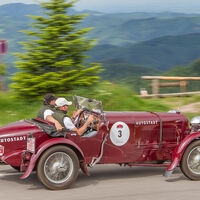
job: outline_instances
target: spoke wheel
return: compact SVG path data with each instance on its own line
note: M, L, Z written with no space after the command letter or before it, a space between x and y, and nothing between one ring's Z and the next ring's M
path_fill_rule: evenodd
M200 141L198 140L193 142L192 142L186 149L183 155L181 162L181 169L185 176L192 180L200 180Z
M68 147L59 145L51 148L46 151L41 157L38 164L37 169L37 174L39 179L48 189L57 190L61 189L65 189L71 186L71 185L76 179L78 175L79 163L79 161L74 151Z

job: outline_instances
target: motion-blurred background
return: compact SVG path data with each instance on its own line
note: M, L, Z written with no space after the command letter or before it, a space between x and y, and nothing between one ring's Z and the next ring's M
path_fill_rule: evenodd
M68 93L69 99L74 94L89 96L103 101L105 110L147 110L166 111L173 107L188 103L184 98L176 100L177 104L169 105L169 102L174 102L174 99L168 100L143 100L135 96L139 93L141 88L145 88L151 94L150 82L142 80L141 76L145 75L188 76L200 76L200 2L196 0L185 1L181 0L176 1L146 0L141 1L127 0L122 1L118 0L107 1L101 0L81 0L75 4L68 14L75 15L84 13L88 14L78 26L81 29L89 27L94 28L85 36L89 39L96 39L95 47L85 53L89 56L84 62L90 62L101 63L103 70L100 74L102 84L97 86L91 90L77 88L72 92ZM24 42L28 37L23 34L20 30L31 30L32 19L25 15L43 16L40 6L37 1L3 0L0 6L0 39L6 40L8 45L8 51L4 59L7 66L6 82L8 91L11 81L10 77L19 70L15 65L16 57L11 53L23 53L22 45L17 42ZM15 104L16 102L11 100L5 101L11 92L1 94L1 112L8 114L18 107L20 112L24 106L24 102L13 107L9 104ZM187 91L200 91L200 81L190 81L187 87ZM17 118L3 120L2 124L22 118L26 115L32 117L35 113L36 108L31 111L20 115L16 113ZM179 92L179 88L162 88L161 93ZM189 102L193 102L199 101L200 97L196 96L189 100ZM37 107L40 102L36 102L33 106ZM3 111L4 107L7 110Z

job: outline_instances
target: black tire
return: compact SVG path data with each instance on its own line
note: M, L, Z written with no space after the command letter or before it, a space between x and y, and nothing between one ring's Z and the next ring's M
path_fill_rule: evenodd
M65 189L70 187L76 179L78 175L79 166L79 162L78 158L76 154L73 150L68 147L61 145L56 146L52 147L43 153L39 160L37 167L37 175L39 179L48 189L55 190L60 190Z
M12 168L18 171L20 171L20 167L16 166L11 166Z
M192 142L186 149L184 153L181 161L181 165L180 166L182 171L185 176L192 180L200 180L200 140L199 140Z

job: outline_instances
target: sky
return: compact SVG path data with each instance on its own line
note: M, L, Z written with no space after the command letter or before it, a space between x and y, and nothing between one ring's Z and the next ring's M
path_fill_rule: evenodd
M102 12L106 12L110 13L117 12L158 12L169 11L174 12L195 13L200 13L200 0L79 0L78 4L77 2L75 8L79 10L94 10ZM36 3L39 1L37 0L0 0L0 5L19 2L20 3Z

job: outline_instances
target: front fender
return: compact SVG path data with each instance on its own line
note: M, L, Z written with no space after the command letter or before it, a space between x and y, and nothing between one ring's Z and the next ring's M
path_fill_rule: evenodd
M37 149L37 153L32 155L28 166L25 172L20 178L20 179L24 179L28 177L31 173L33 170L38 159L43 152L50 147L54 145L61 144L69 145L73 147L77 150L78 150L84 160L84 164L85 163L85 159L84 155L82 151L75 143L70 140L63 138L55 138L48 140L42 143ZM87 174L87 168L85 173Z
M1 157L1 161L2 161L12 166L20 166L21 162L22 155L24 151L25 150L17 150L10 152L6 154Z
M172 160L170 164L166 170L165 174L163 175L167 177L170 176L175 169L179 164L183 155L183 154L185 150L191 142L195 140L196 139L200 139L200 132L197 132L193 133L184 138L174 150L172 154Z

